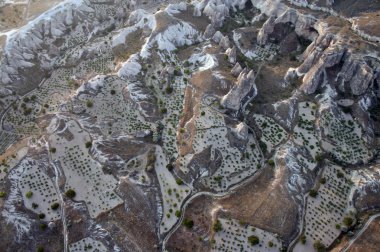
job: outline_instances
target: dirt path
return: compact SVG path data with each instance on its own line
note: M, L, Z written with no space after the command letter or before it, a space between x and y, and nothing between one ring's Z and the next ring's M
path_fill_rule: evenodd
M53 160L52 159L50 152L49 152L48 156L49 158L49 162L52 166L54 169L55 176L54 183L55 188L58 193L60 201L62 221L63 229L64 243L64 247L63 251L66 252L68 252L68 238L67 225L65 213L64 202L62 194L59 187L59 180L60 176L64 176L63 175L58 167L55 165ZM50 147L48 141L46 141L46 146L49 151Z
M341 252L345 252L349 250L349 249L354 243L357 239L361 237L361 236L366 230L372 222L375 219L380 216L380 213L379 213L370 217L366 223L360 231L341 249Z

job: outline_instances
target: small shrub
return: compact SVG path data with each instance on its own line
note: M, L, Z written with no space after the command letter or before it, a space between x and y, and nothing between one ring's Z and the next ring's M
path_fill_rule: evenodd
M316 241L313 245L315 249L319 252L323 252L327 250L326 249L325 245L320 242L321 241Z
M268 164L273 167L275 164L274 160L270 159L272 160L268 160Z
M221 223L220 220L216 220L216 221L213 225L213 230L216 232L218 232L222 230L223 228Z
M165 90L167 94L171 94L173 92L173 88L171 86L167 86Z
M59 207L59 203L55 202L56 203L51 204L51 209L53 210L57 210Z
M92 147L92 143L93 142L89 141L85 143L85 147L87 148L91 148Z
M177 218L180 218L181 214L181 211L180 210L176 210L175 215Z
M71 188L69 189L65 192L65 194L67 197L72 199L73 198L76 196L76 192L72 189Z
M50 150L51 153L56 153L56 148L55 147L51 147Z
M41 213L38 215L39 219L44 219L45 218L45 214L43 213Z
M185 218L183 222L184 226L190 229L194 226L194 224L193 220L189 219L187 219Z
M338 179L339 178L343 178L344 176L344 174L342 172L338 171L337 174Z
M323 184L325 184L327 180L326 181L326 177L325 179L324 177L320 179L320 183Z
M260 242L258 237L253 235L252 235L248 237L248 242L249 242L251 246L255 246L256 245L260 243L258 242Z
M47 226L45 223L41 223L40 225L40 229L43 230L44 230L48 227Z
M172 171L174 168L173 164L170 163L166 165L166 168L170 171Z
M6 192L2 191L0 191L0 198L4 198L6 196Z
M267 146L264 142L260 141L259 140L259 144L261 149L264 154L267 152Z
M176 179L176 183L179 185L183 185L183 181L180 179Z
M112 89L110 92L112 96L113 95L116 94L116 91Z
M318 195L318 192L316 190L312 189L309 191L309 195L314 198Z
M25 194L26 198L30 199L28 198L31 198L33 196L33 192L32 191L29 191Z
M93 107L93 101L89 100L86 101L86 106L89 108Z
M343 220L343 224L348 227L351 227L354 221L353 218L349 217L345 217Z
M304 244L306 243L306 236L304 235L303 234L300 238L301 243Z
M317 162L319 162L323 161L323 155L319 153L318 153L315 158L316 163Z
M44 247L42 246L38 246L37 248L37 252L44 252Z

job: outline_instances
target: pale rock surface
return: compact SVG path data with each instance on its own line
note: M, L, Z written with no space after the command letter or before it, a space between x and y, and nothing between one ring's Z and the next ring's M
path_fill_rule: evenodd
M230 44L228 36L227 35L223 37L222 37L220 41L219 46L223 48L225 50L227 50L230 46Z
M221 100L221 105L225 108L236 111L240 110L241 102L253 89L254 91L253 97L254 96L256 95L256 86L254 82L255 77L252 69L249 73L245 68L240 74L237 81L236 85L232 87L232 88Z
M222 38L223 38L223 34L219 31L218 31L213 35L212 39L214 42L219 44Z
M235 64L237 59L237 53L236 48L234 45L232 48L228 48L226 51L226 55L228 56L228 60L231 64Z
M239 75L243 70L240 64L237 62L231 70L231 73L236 77L240 76Z

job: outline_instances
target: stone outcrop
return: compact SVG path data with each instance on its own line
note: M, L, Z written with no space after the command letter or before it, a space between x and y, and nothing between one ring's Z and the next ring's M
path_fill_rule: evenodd
M242 122L238 124L233 130L236 136L240 139L244 141L246 141L248 138L248 126L243 122Z
M256 94L256 86L254 82L255 77L252 69L249 73L245 68L240 74L237 81L236 85L232 87L232 88L226 95L222 97L221 101L221 105L225 108L230 110L237 111L240 109L241 105L243 99L253 91L253 96L257 95Z
M239 75L243 70L240 64L237 62L231 70L232 75L236 77L240 76Z
M204 34L203 35L205 39L209 39L212 38L216 31L214 27L210 24L206 27Z
M82 36L85 42L90 36L95 37L105 31L112 29L120 23L125 16L126 10L123 3L115 0L115 4L108 7L116 12L115 16L107 15L107 10L98 10L95 5L87 2L77 1L72 1L61 5L47 12L26 25L13 34L9 35L7 44L4 50L4 57L0 69L0 81L4 84L11 84L21 92L25 92L36 87L48 72L52 70L56 61L60 56L60 52L64 52L74 46L67 41L77 39ZM58 49L56 45L60 45Z
M309 15L303 15L294 9L287 9L281 13L276 14L272 14L266 21L260 30L257 37L257 42L262 45L266 45L269 41L269 37L275 30L275 26L279 24L285 24L290 23L294 28L295 33L306 38L312 39L316 37L317 33L312 29L314 26L317 20L313 17Z
M226 49L230 48L230 42L228 37L227 35L223 37L222 37L220 41L219 46L223 48L224 50L228 50Z
M350 56L344 62L342 69L338 75L342 82L342 83L347 82L352 94L357 95L362 95L368 88L374 77L372 70L364 61ZM340 87L341 91L344 91L344 87L342 84Z
M213 35L212 39L214 42L219 44L222 38L223 38L223 34L219 31L218 31Z
M243 9L247 0L204 0L195 4L194 9L193 15L197 17L201 16L203 14L209 17L212 25L217 28L222 26L224 21L229 15L231 9L235 11L238 9Z
M345 48L338 44L333 46L326 49L315 63L305 75L303 78L303 84L301 88L306 94L311 94L315 92L320 86L324 80L326 68L332 67L340 62L345 52ZM314 55L312 55L314 61Z
M234 45L232 48L228 48L226 51L226 55L228 56L228 60L231 64L235 64L237 59L237 53L236 48Z
M260 30L257 37L257 43L261 45L264 45L268 43L268 39L270 34L274 31L275 19L277 19L273 16L270 16L266 21Z
M326 80L326 69L329 68L334 67L339 70L336 76L335 82L338 83L336 88L343 92L348 92L354 95L363 95L372 83L375 77L374 70L366 63L361 55L354 55L351 51L347 49L341 38L331 33L321 34L316 41L312 43L304 53L304 62L298 67L297 72L299 75L303 75L303 83L301 89L307 94L313 94L320 87L325 84L331 85L333 83L324 83Z

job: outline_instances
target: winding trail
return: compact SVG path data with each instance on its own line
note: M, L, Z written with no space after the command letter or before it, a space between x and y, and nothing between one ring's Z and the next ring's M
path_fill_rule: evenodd
M64 203L63 197L59 187L59 179L63 174L61 173L59 168L55 165L53 160L52 159L50 151L48 155L49 158L49 162L52 166L54 168L55 176L54 185L58 194L60 201L60 206L63 229L64 243L64 247L63 252L68 252L68 238L67 225L65 212ZM49 151L50 147L48 142L47 140L46 145Z
M358 238L362 237L361 236L366 230L372 222L372 221L378 217L380 217L380 213L379 213L370 217L361 230L355 234L355 236L342 248L341 252L345 252L348 251L348 250Z
M235 191L254 179L263 172L263 169L257 171L252 175L246 178L229 188L227 191L218 193L206 192L204 191L198 192L183 201L181 207L180 206L181 212L181 216L168 232L166 233L162 242L162 251L166 251L166 244L172 235L180 226L183 221L185 211L188 205L196 198L200 196L223 197L227 196L235 192ZM215 112L234 120L238 119L222 112L207 104L202 101L203 105L208 107ZM252 97L242 106L242 110L244 111L246 106L254 97ZM261 70L262 65L261 63L255 76L255 81L257 76ZM246 116L243 112L243 122L246 122ZM260 148L259 150L261 156L264 157L264 156ZM250 126L246 124L248 128L254 132L254 131ZM265 159L263 158L262 165Z
M198 192L193 195L187 199L184 200L181 206L181 216L177 221L176 223L165 235L162 242L162 251L167 251L166 248L166 244L169 239L172 235L180 226L183 221L186 208L194 199L200 196L208 196L221 198L230 195L243 186L256 179L256 177L260 175L263 171L263 169L260 169L260 170L253 174L252 176L248 177L240 182L231 187L228 191L224 192L216 193L201 191L203 192Z

